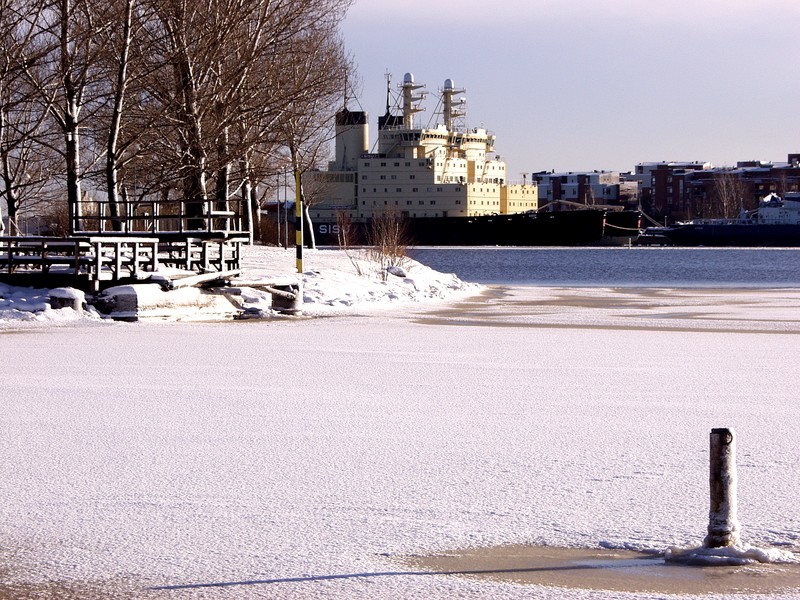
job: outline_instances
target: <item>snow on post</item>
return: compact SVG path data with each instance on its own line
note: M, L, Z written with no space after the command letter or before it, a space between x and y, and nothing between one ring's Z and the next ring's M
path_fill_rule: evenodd
M80 312L86 307L86 298L83 291L69 287L62 287L49 290L49 301L51 309L70 308Z
M737 517L737 480L735 450L735 436L733 430L725 428L716 428L711 430L710 439L710 504L708 534L704 541L704 546L708 548L716 548L738 545L740 541L739 537L740 527Z

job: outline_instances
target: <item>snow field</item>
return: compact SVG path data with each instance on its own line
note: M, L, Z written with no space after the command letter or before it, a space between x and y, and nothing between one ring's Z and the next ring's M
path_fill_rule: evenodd
M0 465L0 545L15 549L21 566L15 577L96 581L111 578L128 581L141 593L148 587L302 579L231 587L151 591L152 597L379 598L414 597L556 597L555 591L450 577L398 575L329 579L319 577L406 571L402 557L416 553L504 543L534 543L595 547L601 544L646 549L700 543L707 524L708 433L712 427L733 427L738 434L739 512L743 539L757 546L796 547L800 526L796 497L795 398L797 335L771 334L427 325L387 313L364 317L213 324L119 324L0 335L8 361L1 366ZM610 593L559 590L559 598L634 597Z

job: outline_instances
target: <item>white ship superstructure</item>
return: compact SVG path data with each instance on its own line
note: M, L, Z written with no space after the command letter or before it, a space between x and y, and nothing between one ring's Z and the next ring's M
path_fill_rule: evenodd
M413 75L407 72L400 87L401 114L392 114L387 100L387 113L378 120L379 127L376 153L368 150L368 118L365 112L340 111L336 116L336 154L327 171L310 173L306 180L307 196L311 201L311 214L317 223L334 223L343 216L351 222L365 222L377 215L390 213L407 218L466 217L498 214L510 214L536 210L538 204L536 184L509 184L505 164L494 152L495 136L482 128L463 127L465 101L451 79L447 79L441 92L442 122L432 127L417 127L415 116L422 111L421 103L427 95L423 85L415 83Z

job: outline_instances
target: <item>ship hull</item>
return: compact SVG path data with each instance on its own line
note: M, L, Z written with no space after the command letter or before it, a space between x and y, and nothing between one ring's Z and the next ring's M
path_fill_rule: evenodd
M636 211L608 211L589 209L570 211L472 217L448 217L407 219L403 221L404 236L409 245L424 246L579 246L627 243L639 234L640 213ZM319 245L338 245L340 241L338 226L331 223L314 223L316 240ZM369 224L350 224L347 239L350 245L369 244Z
M677 246L753 247L800 247L800 225L789 224L702 224L689 223L670 227L658 228L657 232L658 236L665 238L668 243Z

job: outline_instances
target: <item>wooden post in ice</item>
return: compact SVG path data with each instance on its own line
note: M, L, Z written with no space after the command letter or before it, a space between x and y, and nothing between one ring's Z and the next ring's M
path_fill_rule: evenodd
M725 428L716 428L711 430L710 439L710 504L708 534L704 541L704 546L710 548L738 545L740 527L737 517L737 499L736 490L737 480L735 456L735 436L733 430Z

